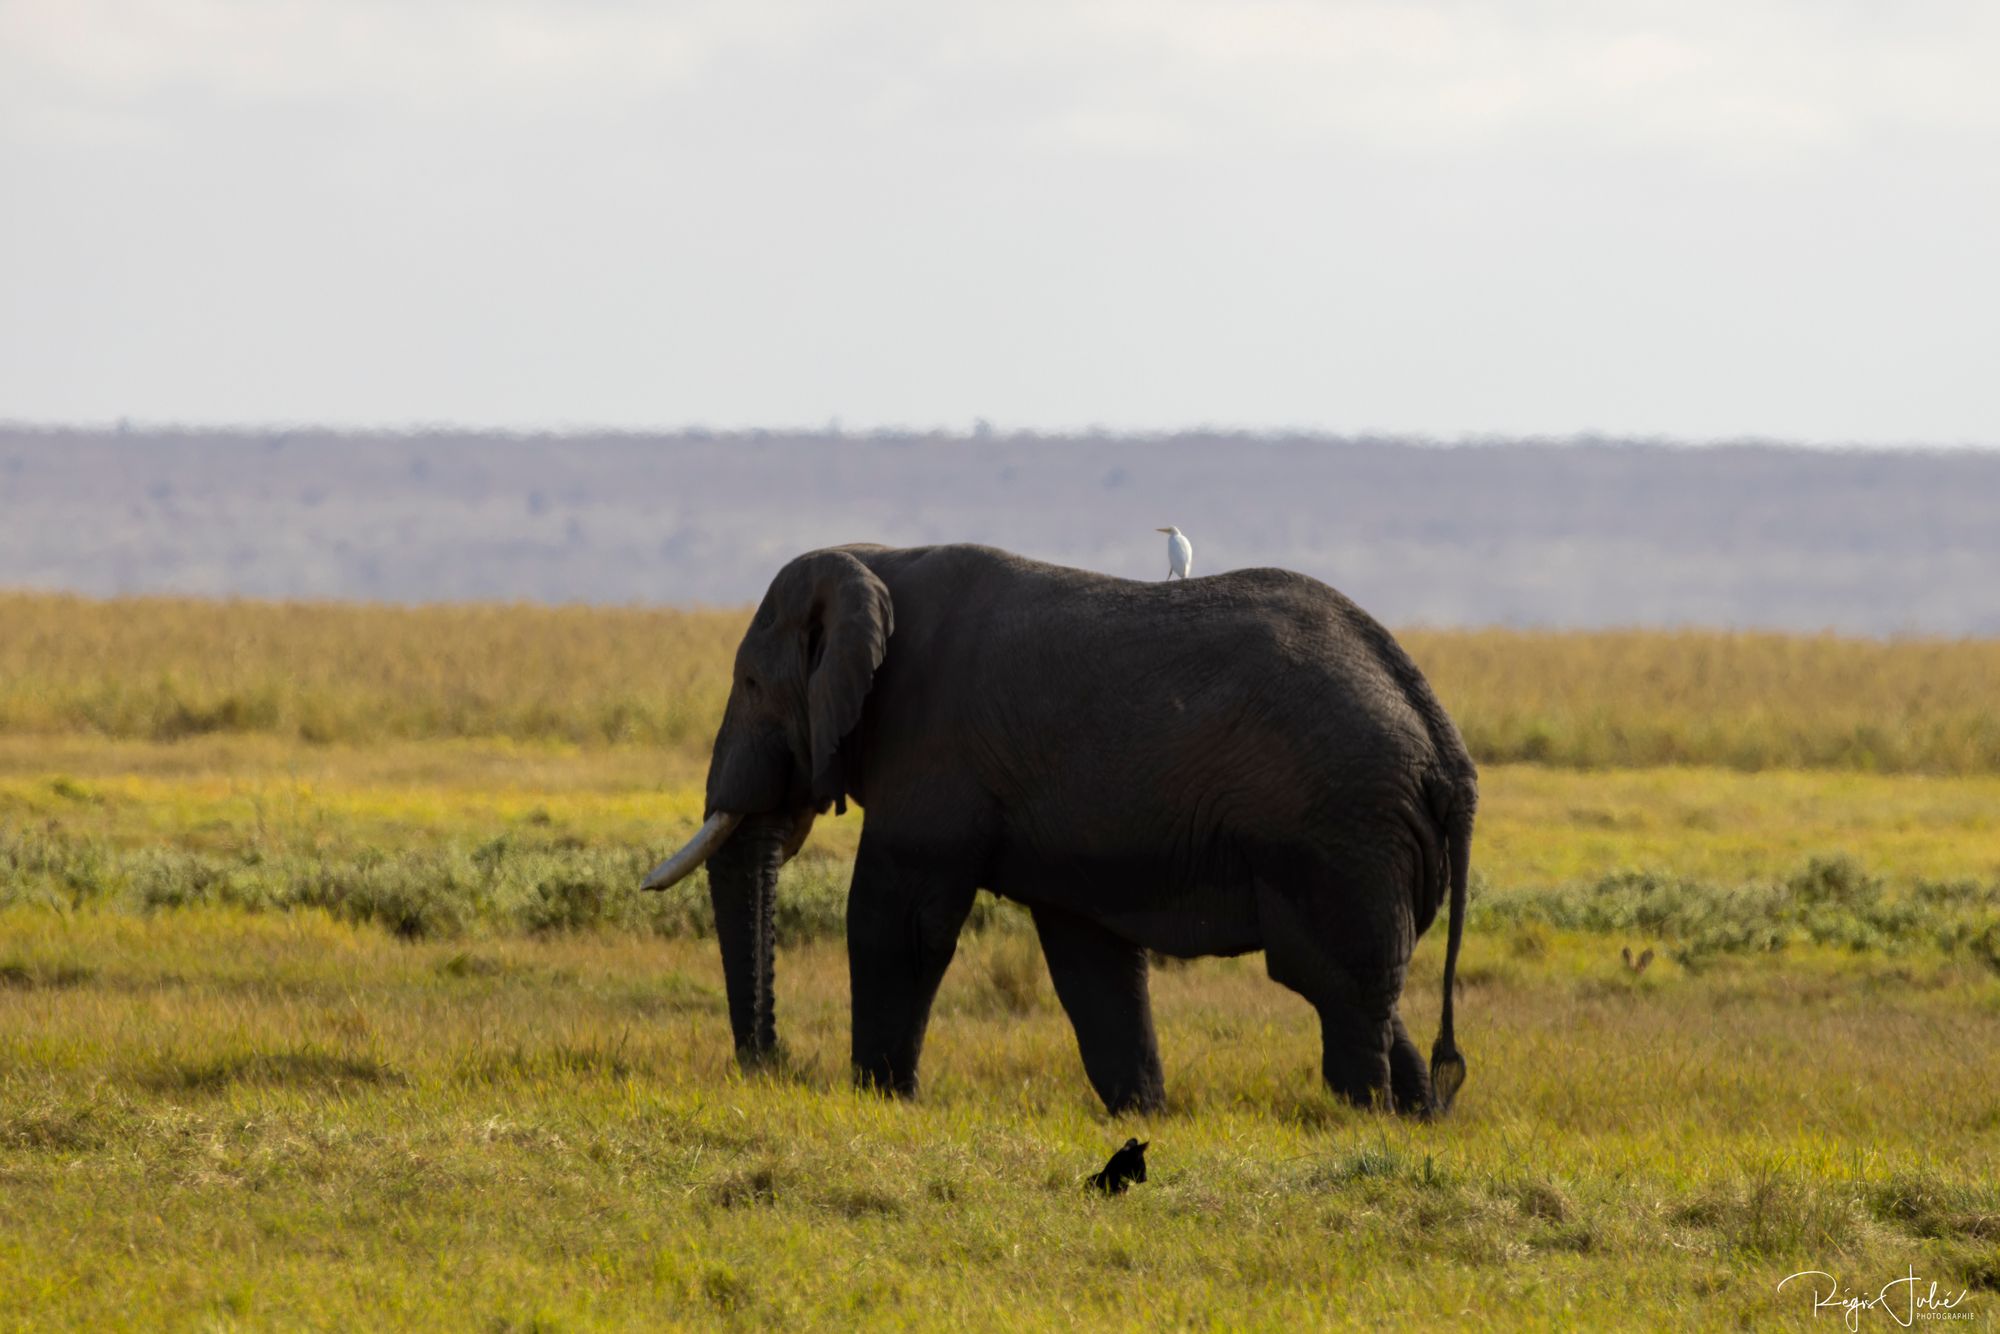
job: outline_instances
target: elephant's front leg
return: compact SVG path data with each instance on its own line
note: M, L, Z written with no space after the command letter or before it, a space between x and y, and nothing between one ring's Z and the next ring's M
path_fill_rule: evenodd
M970 910L976 889L955 867L927 865L864 833L848 901L847 922L853 1021L852 1059L857 1083L901 1096L914 1096L922 1044L934 995L956 950L957 938Z

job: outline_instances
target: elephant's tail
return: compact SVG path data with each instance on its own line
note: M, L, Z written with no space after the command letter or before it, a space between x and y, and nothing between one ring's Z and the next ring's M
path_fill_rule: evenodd
M1466 910L1473 813L1469 806L1452 810L1446 820L1449 893L1446 954L1443 972L1443 990L1440 1031L1433 1048L1430 1072L1434 1113L1445 1113L1466 1076L1466 1062L1455 1045L1453 1025L1455 974Z

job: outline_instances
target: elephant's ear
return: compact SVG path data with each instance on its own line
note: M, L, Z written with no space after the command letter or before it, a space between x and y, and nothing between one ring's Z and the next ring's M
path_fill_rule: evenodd
M844 802L845 783L834 762L841 742L858 725L867 695L894 629L892 601L887 587L864 563L845 551L828 551L806 558L813 605L808 652L814 655L807 690L813 791L816 800Z

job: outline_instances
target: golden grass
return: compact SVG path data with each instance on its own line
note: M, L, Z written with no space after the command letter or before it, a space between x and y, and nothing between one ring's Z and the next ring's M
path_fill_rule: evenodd
M1836 637L1702 631L1531 632L1408 631L1400 636L1462 728L1477 758L1597 768L1694 764L1744 769L1835 768L1897 772L1971 773L2000 771L2000 641L1862 640Z
M326 742L475 738L596 745L629 743L699 759L714 733L744 612L514 606L399 607L145 599L98 601L46 595L0 595L0 733L170 740L210 734L259 734ZM1869 641L1820 636L1686 632L1543 633L1488 631L1412 631L1402 636L1484 763L1522 761L1585 768L1695 764L1741 769L1820 768L1959 774L2000 772L2000 641Z
M0 732L73 733L168 740L212 733L265 733L316 741L480 737L706 748L727 691L731 657L746 618L742 613L500 605L404 607L147 598L95 601L68 596L0 595Z

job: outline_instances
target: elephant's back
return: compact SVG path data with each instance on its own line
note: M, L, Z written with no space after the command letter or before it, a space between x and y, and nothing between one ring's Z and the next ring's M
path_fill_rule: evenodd
M1253 568L1184 581L1132 584L1128 581L1082 591L1072 629L1087 639L1092 625L1103 627L1156 661L1169 686L1198 687L1214 681L1223 693L1240 692L1247 705L1273 712L1327 744L1367 743L1391 763L1429 760L1451 768L1470 767L1460 736L1418 667L1387 628L1338 590L1306 575L1281 569ZM1147 663L1112 660L1123 677L1143 676Z
M1470 785L1473 771L1459 734L1415 664L1385 627L1342 593L1309 576L1277 568L1250 568L1184 580L1136 581L1036 561L988 547L955 545L871 552L866 558L892 586L897 626L889 657L923 664L928 726L969 722L1028 750L1057 744L1072 757L1067 769L1109 768L1117 758L1183 762L1204 752L1233 755L1261 746L1266 756L1301 751L1355 783L1424 770Z

